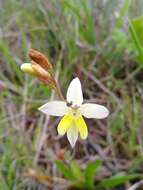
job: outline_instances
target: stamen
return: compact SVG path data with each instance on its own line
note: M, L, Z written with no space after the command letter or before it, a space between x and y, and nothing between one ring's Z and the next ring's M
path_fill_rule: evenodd
M72 106L73 111L74 110L76 110L80 107L76 105Z
M71 107L73 103L72 102L68 102L65 104L69 107Z

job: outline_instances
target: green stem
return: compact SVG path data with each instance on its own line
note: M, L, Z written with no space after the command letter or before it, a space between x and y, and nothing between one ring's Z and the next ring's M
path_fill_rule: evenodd
M63 95L59 85L56 81L52 72L50 73L55 85L55 88L54 89L60 99L60 100L65 101L65 99Z
M56 88L55 89L59 97L62 101L65 101L65 99L58 84L56 82Z

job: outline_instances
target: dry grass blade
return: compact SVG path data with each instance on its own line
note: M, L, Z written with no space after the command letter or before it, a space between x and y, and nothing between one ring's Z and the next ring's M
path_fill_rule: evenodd
M95 84L97 84L100 89L103 90L103 91L114 99L120 108L122 107L122 103L120 99L118 98L116 94L111 91L98 79L90 73L89 73L84 69L82 67L82 71L87 77L88 78L95 82Z
M143 187L143 180L142 180L138 182L133 185L129 188L127 189L130 190L136 190L140 187Z

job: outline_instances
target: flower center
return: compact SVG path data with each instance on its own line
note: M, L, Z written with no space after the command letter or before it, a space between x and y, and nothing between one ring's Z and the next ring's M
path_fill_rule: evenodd
M75 119L81 116L81 114L78 108L76 109L70 108L67 114L71 117Z
M81 115L79 110L79 106L78 105L74 105L73 102L67 102L67 106L69 107L69 110L67 114L75 119L76 118L80 117Z
M69 102L66 103L67 107L69 107L73 109L78 109L79 107L80 106L75 104L72 102L73 101Z

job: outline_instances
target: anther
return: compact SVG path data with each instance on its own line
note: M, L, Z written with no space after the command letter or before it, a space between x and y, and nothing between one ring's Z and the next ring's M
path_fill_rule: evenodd
M65 104L69 107L73 106L72 105L72 102L68 102Z

